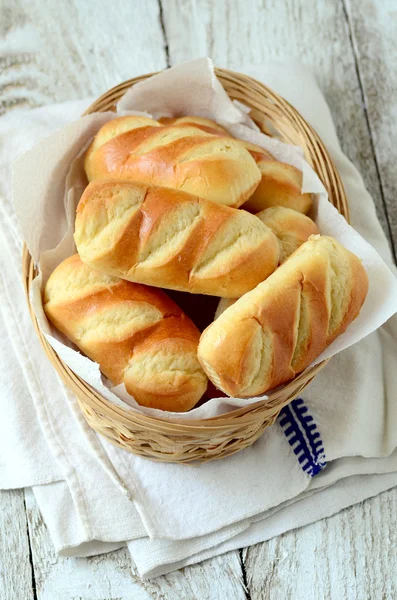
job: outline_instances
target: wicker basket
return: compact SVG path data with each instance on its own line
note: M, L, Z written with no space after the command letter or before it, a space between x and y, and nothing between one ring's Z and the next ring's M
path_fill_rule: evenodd
M57 355L39 329L29 301L29 289L36 270L29 253L25 246L23 257L23 273L25 289L32 318L37 334L48 357L67 386L73 391L90 426L114 444L138 455L157 461L183 463L195 461L206 461L225 457L249 446L262 434L265 428L273 424L281 409L295 398L324 366L326 361L300 375L277 391L269 394L269 400L261 401L217 417L199 420L181 420L150 417L112 404L69 369ZM238 100L251 108L251 116L263 131L267 132L276 130L279 138L286 142L300 146L304 151L307 160L317 173L328 191L329 199L345 217L349 218L347 201L340 178L323 144L315 132L292 106L265 86L247 76L223 69L216 69L216 74L230 98ZM150 76L149 74L125 82L107 92L86 110L86 114L114 109L116 103L129 87Z

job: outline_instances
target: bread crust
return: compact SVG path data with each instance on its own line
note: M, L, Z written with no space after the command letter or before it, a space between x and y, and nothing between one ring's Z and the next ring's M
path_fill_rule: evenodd
M368 292L368 277L360 260L331 237L314 235L265 281L231 305L201 335L198 352L199 360L210 379L220 389L231 396L248 397L259 395L293 378L311 364L349 325L358 315Z
M112 120L101 128L87 151L85 158L85 168L88 180L121 179L137 181L150 185L170 187L193 194L220 204L238 208L251 196L261 179L259 168L249 152L236 140L227 135L220 135L219 130L215 132L205 127L199 127L185 123L165 125L155 122L147 124L141 117L136 117L139 126L135 126L133 116L116 119L116 126Z
M279 261L279 244L275 235L258 219L247 212L216 204L180 191L164 188L155 188L134 182L103 182L93 181L86 189L77 208L75 235L76 246L83 261L92 267L128 280L164 288L223 297L237 297L252 289L274 271Z
M295 167L277 160L273 155L259 146L242 140L238 140L250 153L254 159L261 173L261 180L243 207L244 209L254 213L273 206L280 206L293 209L304 214L309 213L312 205L312 199L311 194L301 192L302 184L302 173ZM215 122L201 117L186 116L172 119L160 119L162 122L175 125L192 125L212 134L225 135L232 137L225 129Z
M311 235L317 235L320 233L314 221L307 216L293 209L281 206L272 206L256 214L256 217L260 219L265 225L271 229L278 239L280 243L280 265L300 247L303 243L307 241Z
M115 385L124 383L128 392L133 395L139 404L163 410L182 412L192 409L205 392L208 380L198 362L196 354L200 333L193 323L165 293L157 289L119 279L99 272L85 265L77 254L68 258L57 267L48 280L44 291L43 302L45 313L53 325L73 342L90 358L99 363L101 370Z

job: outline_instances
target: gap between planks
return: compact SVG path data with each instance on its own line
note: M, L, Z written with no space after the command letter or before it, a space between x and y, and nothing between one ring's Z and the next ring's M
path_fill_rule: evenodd
M24 494L23 497L23 505L26 516L26 532L28 541L29 551L29 561L31 569L32 579L32 591L34 600L37 600L35 573L33 560L31 538L29 528L29 524L27 516L26 497L23 489Z
M356 40L353 32L353 28L349 12L346 5L346 0L339 0L341 1L345 17L349 30L349 36L353 53L359 87L361 94L363 111L365 118L369 136L374 163L379 183L380 193L381 200L384 208L385 216L388 232L388 236L395 264L397 264L397 250L394 235L395 233L392 228L389 216L379 165L373 137L373 133L368 112L368 106L366 100L366 95L364 89L363 81L358 54Z
M162 0L158 0L159 12L159 19L162 33L164 41L164 51L166 59L166 65L168 69L171 65L170 63L169 48L167 34L165 27L164 21L163 10Z

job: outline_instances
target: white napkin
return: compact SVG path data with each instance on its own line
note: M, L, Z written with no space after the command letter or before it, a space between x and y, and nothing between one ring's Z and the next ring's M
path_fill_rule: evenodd
M19 365L8 373L10 397L7 403L32 412L41 428L28 432L29 423L16 412L7 420L10 439L30 439L29 463L18 445L8 457L7 469L10 474L16 463L27 465L17 485L47 484L34 487L34 492L57 549L64 554L84 555L113 549L126 540L141 575L154 576L231 549L257 542L325 516L397 484L397 461L393 451L397 446L397 414L393 405L396 393L397 321L394 316L381 330L335 357L304 393L304 402L296 401L254 446L228 459L195 467L159 464L146 461L117 449L98 437L88 429L71 394L58 382L37 341L27 318L19 325L7 320ZM328 110L314 82L303 69L266 68L253 74L284 94L319 131L339 168L348 194L353 224L391 266L391 258L384 235L375 216L375 210L358 174L340 151ZM0 120L2 181L9 183L9 163L22 148L26 139L30 143L82 112L81 104L41 109L27 114L15 113ZM19 248L13 246L7 237L14 268L4 274L6 289L12 290L12 309L17 314L25 314L23 294L16 294L15 275L19 266ZM42 388L32 386L26 366L27 360L40 375ZM26 394L12 384L22 373L26 380ZM7 214L12 223L14 236L18 240L17 226L8 205ZM2 220L0 230L5 234L12 229ZM19 350L31 344L28 356ZM4 189L4 196L9 200L9 189ZM286 80L289 89L280 89Z

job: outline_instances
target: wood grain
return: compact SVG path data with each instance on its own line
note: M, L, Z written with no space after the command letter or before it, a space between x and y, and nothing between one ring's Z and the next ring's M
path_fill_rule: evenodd
M33 578L30 560L29 542L24 502L24 494L22 490L0 491L0 600L33 600Z
M344 0L352 37L364 103L365 112L373 142L374 152L380 183L381 194L388 216L388 223L394 244L395 258L397 257L397 204L396 135L397 105L397 3L393 0Z
M129 553L124 549L86 559L70 558L63 558L56 555L46 527L39 512L31 491L26 491L26 511L31 541L32 560L34 565L37 600L67 600L81 598L85 600L117 600L132 597L138 600L147 600L152 597L147 594L143 584L138 577L134 577L131 570L131 564Z
M397 513L395 509L397 500L397 490L394 489L345 510L338 514L298 530L287 533L266 543L253 546L243 552L248 582L252 600L278 600L282 598L293 598L297 600L317 600L321 598L340 600L394 600L397 596L397 556L395 550L397 542Z
M31 107L93 95L97 96L118 83L137 74L165 68L166 64L163 35L159 18L159 6L157 0L148 0L139 3L116 0L109 2L81 2L74 0L67 2L54 2L50 0L2 0L2 12L0 22L0 113L15 107Z
M151 598L158 600L245 600L248 596L244 587L239 552L235 551L225 554L192 566L187 567L150 581L145 581L144 585Z
M390 242L391 237L380 188L374 151L363 107L363 103L355 56L350 37L350 30L342 0L333 0L310 2L303 0L230 0L226 2L212 2L208 0L163 0L165 29L168 40L170 63L174 64L202 55L210 55L217 65L237 70L243 70L244 65L259 65L264 62L297 60L310 68L317 78L331 109L343 150L362 173L367 187L375 201L379 218ZM357 8L356 13L362 10Z

